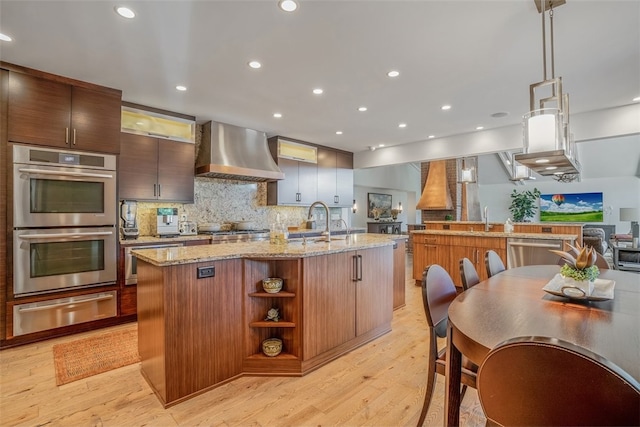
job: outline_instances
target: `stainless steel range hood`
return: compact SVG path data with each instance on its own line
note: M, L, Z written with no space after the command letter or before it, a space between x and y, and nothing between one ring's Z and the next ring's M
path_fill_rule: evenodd
M279 180L284 179L284 175L273 159L268 148L266 133L222 123L208 122L203 125L203 134L196 161L196 176L261 182Z

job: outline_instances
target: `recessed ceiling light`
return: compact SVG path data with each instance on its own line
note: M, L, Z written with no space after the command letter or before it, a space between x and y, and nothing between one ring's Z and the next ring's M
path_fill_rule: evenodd
M635 102L639 102L640 100L640 96L634 98L633 99L632 101Z
M477 125L476 130L482 130L485 128L482 126L478 126Z
M399 123L398 126L400 128L406 128L407 126L407 124L405 123Z
M358 107L358 111L363 112L367 111L367 107L363 106L359 106L361 107Z
M539 164L548 163L549 161L549 159L543 158L539 159L538 159L534 162Z
M323 89L319 88L315 88L317 89L313 89L313 93L317 95L319 95L323 93Z
M5 41L12 41L12 38L9 36L2 33L0 33L0 40Z
M435 138L435 135L429 135L428 138L430 139Z
M187 89L187 87L182 85L177 85L176 88L176 90L181 91L186 91Z
M452 108L451 105L444 105L440 108L443 110L450 110Z
M116 13L121 16L128 19L131 19L135 17L135 12L131 9L126 7L120 6L115 8Z
M298 5L297 1L293 0L280 0L278 3L279 8L280 8L284 11L288 12L292 12L295 11L298 7Z
M557 166L549 166L544 168L547 170L553 170L557 169Z
M257 61L250 61L248 64L251 68L256 69L262 68L261 67L261 63Z
M552 173L555 175L563 175L564 173L560 171Z
M400 73L398 71L394 70L390 71L387 74L388 77L395 77L399 76Z
M337 136L338 135L342 135L344 133L341 131L336 131Z
M378 147L385 147L385 144L379 144Z
M275 118L281 118L282 116L282 114L280 113L274 113L273 116Z

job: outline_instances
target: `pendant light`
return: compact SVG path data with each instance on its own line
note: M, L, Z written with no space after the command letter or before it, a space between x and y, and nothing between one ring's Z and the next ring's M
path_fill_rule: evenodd
M543 69L543 81L530 85L530 112L523 116L523 154L515 154L515 160L521 164L544 176L548 176L560 174L580 174L580 165L577 160L575 144L571 136L569 122L569 95L562 92L562 77L555 77L554 56L553 9L565 3L565 0L534 0L542 19ZM546 23L548 14L550 23L550 79L547 73L547 37Z
M457 183L473 183L477 182L477 157L466 157L464 158L457 158Z

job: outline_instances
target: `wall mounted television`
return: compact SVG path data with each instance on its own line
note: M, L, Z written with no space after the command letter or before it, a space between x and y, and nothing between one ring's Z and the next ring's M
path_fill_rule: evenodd
M540 218L541 222L604 222L603 205L603 192L592 192L588 193L541 194L540 199Z

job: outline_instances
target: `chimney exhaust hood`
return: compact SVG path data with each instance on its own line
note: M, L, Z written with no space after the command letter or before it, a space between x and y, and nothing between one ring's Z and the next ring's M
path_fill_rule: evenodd
M268 148L266 133L227 124L209 121L203 125L203 134L196 161L195 174L199 177L230 179L259 182L274 181L284 179L284 174L279 168L273 159Z
M415 209L426 210L449 210L453 209L453 205L450 191L448 186L445 160L430 161L428 173L424 189L421 197Z

